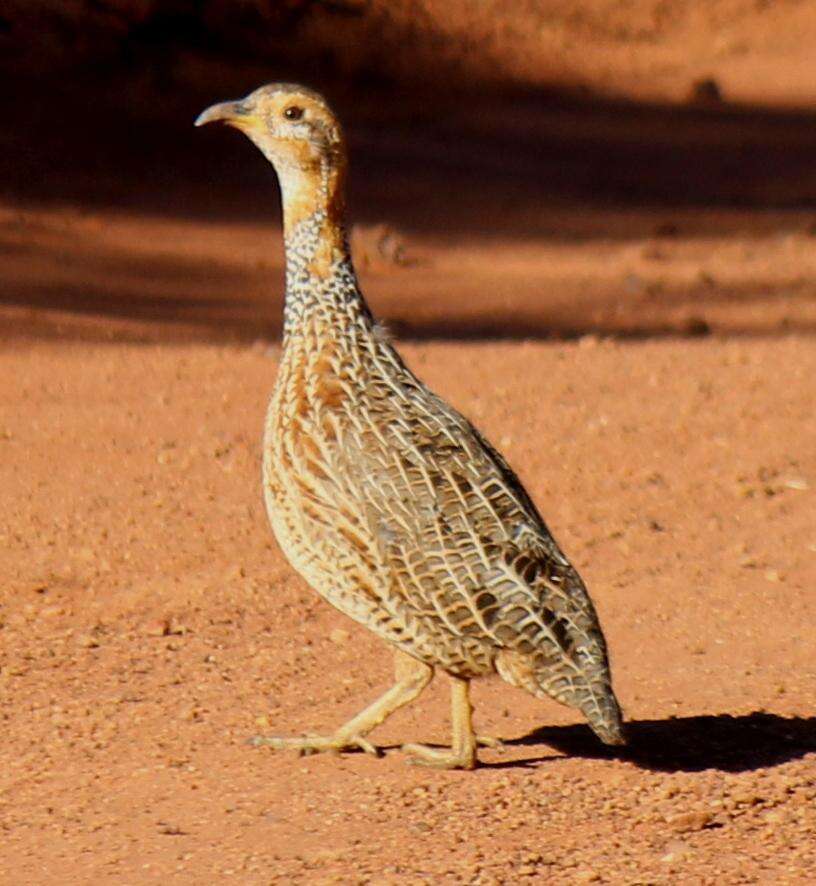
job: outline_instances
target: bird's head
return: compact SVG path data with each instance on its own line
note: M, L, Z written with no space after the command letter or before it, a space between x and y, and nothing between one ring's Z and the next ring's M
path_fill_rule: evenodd
M306 172L331 171L345 166L345 152L342 131L336 117L322 96L308 88L292 84L270 84L258 88L243 99L216 104L203 111L195 121L196 126L217 122L239 129L253 141L273 164L282 178L290 172Z
M243 99L214 105L206 109L195 121L197 126L217 122L239 129L251 139L276 169L281 187L284 212L284 230L287 237L305 220L319 216L326 227L322 241L325 263L343 247L344 184L346 165L345 143L339 122L323 97L308 88L291 84L270 84L258 88Z

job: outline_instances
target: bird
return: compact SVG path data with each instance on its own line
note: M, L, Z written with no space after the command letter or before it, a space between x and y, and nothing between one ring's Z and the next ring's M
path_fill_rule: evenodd
M416 699L440 669L451 683L451 744L443 748L417 743L401 745L411 762L444 769L474 769L478 762L477 747L500 745L497 740L475 734L469 682L494 674L540 698L550 698L580 710L600 740L609 745L625 744L621 710L613 690L605 638L586 586L557 544L528 493L505 459L463 415L425 385L408 367L363 297L353 265L345 224L346 144L339 120L322 95L298 84L275 83L262 86L242 99L214 104L197 116L196 126L218 122L243 132L275 167L281 191L285 261L283 340L278 373L264 423L262 469L263 494L272 531L291 565L321 597L392 646L395 654L395 684L361 712L327 735L258 736L253 744L308 753L358 751L381 755L367 735L396 711Z

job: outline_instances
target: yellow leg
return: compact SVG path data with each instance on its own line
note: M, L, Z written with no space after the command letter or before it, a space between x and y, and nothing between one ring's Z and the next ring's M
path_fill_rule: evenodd
M414 755L413 763L437 768L454 769L474 769L477 761L476 756L477 739L474 733L472 723L472 708L469 698L469 680L451 676L452 745L450 749L437 749L421 744L407 744L402 747L404 751Z
M336 730L333 734L327 736L311 735L292 737L257 736L250 742L255 746L267 746L276 749L293 749L305 754L324 752L338 753L346 749L357 748L374 755L380 755L379 749L364 737L394 712L417 698L433 677L433 668L397 650L395 657L395 685L362 711Z

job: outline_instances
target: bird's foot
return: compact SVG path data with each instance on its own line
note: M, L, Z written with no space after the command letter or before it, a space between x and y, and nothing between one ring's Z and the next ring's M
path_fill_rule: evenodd
M336 733L328 736L310 735L291 737L263 736L256 736L248 742L255 747L270 747L277 750L296 750L300 756L305 756L320 753L338 754L347 750L358 749L364 752L378 757L382 755L381 750L361 735L349 735L342 733Z
M422 744L411 743L402 746L402 751L412 755L408 762L414 765L419 765L442 769L462 769L471 770L475 768L477 762L476 758L475 747L470 745L459 748L436 749Z

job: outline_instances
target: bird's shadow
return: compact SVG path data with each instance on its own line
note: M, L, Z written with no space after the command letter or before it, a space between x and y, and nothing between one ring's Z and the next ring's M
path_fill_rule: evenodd
M746 715L706 715L650 720L629 721L626 725L627 745L619 747L604 746L584 724L542 727L516 739L505 740L504 745L511 747L549 746L568 756L625 760L645 769L666 772L695 772L707 769L717 769L728 772L742 772L781 764L816 752L816 717L785 717L763 712L756 712ZM495 762L491 766L504 768L529 767L547 757Z

